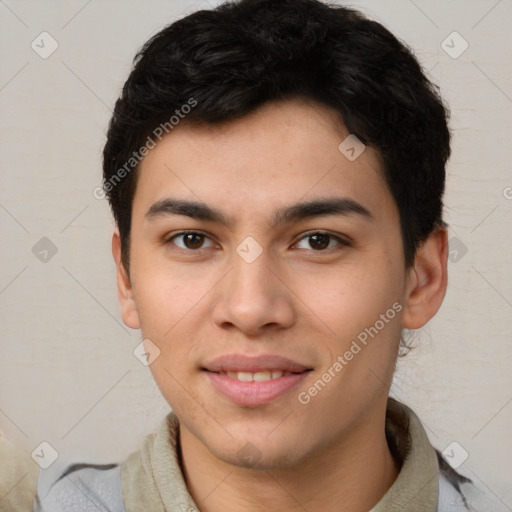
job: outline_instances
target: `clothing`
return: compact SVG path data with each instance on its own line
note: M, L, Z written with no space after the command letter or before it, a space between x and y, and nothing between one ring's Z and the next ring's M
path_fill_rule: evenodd
M39 468L28 454L15 446L3 436L2 432L0 432L0 511L13 511L32 510L32 504L35 498Z
M86 512L90 511L131 512L166 512L170 511L197 512L201 508L195 504L186 487L179 461L178 452L179 421L171 412L161 424L157 433L147 436L140 450L132 454L120 465L69 468L66 475L59 479L45 474L38 479L38 498L33 512ZM391 399L388 403L388 440L402 459L401 470L395 482L385 495L370 512L463 512L470 510L477 512L498 512L507 510L506 506L492 502L469 483L464 483L461 487L468 498L469 508L465 508L462 497L439 469L437 456L418 417L406 406ZM409 421L405 433L392 421L400 414Z

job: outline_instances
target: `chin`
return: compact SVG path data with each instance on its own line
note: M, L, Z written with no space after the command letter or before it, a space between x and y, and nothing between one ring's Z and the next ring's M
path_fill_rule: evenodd
M295 439L292 435L276 437L270 441L267 435L255 436L245 435L232 440L229 445L223 444L215 444L207 446L213 455L227 463L238 467L256 470L274 470L290 468L299 464L303 457L298 451L297 447L302 447L304 440L299 438Z
M262 471L277 470L289 468L296 466L299 462L296 453L275 453L265 449L263 453L258 449L254 449L254 445L247 443L235 453L225 454L220 454L222 459L227 463L234 466L251 470Z

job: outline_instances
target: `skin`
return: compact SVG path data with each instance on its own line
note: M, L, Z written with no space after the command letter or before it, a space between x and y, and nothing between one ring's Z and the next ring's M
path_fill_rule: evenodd
M393 484L399 471L385 440L385 410L402 328L421 328L440 308L446 289L447 231L435 230L419 249L413 267L405 269L398 210L383 177L379 154L369 146L352 163L337 148L349 133L330 108L298 100L267 104L244 118L213 127L181 123L142 160L133 205L129 274L122 265L119 233L113 235L113 253L117 266L118 292L125 324L141 333L162 351L150 368L161 391L179 419L183 469L189 490L202 512L291 510L366 511L373 507ZM246 407L235 404L214 388L200 368L213 358L230 352L247 355L278 354L312 368L298 388L265 405ZM349 198L367 208L372 217L356 213L317 216L272 227L273 212L301 201L335 197ZM297 394L308 389L346 352L361 331L371 326L396 302L403 307L307 405L299 402ZM233 223L229 228L218 223L177 215L146 216L152 204L169 197L202 202L223 212ZM250 235L263 251L251 264L237 254L236 247ZM349 246L329 237L321 239L326 244L319 248L306 236L318 230L347 241ZM173 236L183 230L199 230L207 237L191 240ZM240 456L249 441L256 456L251 459Z

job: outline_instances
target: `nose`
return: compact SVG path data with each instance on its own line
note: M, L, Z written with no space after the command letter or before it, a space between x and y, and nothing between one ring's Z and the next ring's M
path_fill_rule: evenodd
M212 314L214 322L223 329L237 329L249 336L256 336L264 334L272 330L284 329L293 325L296 320L296 313L293 301L293 293L287 285L283 268L273 264L264 251L255 261L247 262L236 254L233 262L234 266L217 288L217 295Z

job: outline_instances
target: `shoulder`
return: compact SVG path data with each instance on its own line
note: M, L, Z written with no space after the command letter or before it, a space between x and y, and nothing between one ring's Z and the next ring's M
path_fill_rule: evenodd
M154 473L154 463L157 469L163 464L160 458L169 459L168 452L163 443L167 442L166 428L170 425L176 425L167 418L162 423L158 433L147 435L141 449L133 453L121 464L88 464L84 463L72 464L57 461L49 468L41 471L37 485L37 494L33 512L126 512L127 507L130 510L155 510L152 508L143 508L139 507L140 497L140 489ZM135 508L130 500L125 506L126 496L130 497L135 496ZM169 473L164 473L163 478L169 478ZM152 454L159 460L152 460ZM124 489L122 482L124 478L125 484ZM153 444L157 445L154 450Z
M474 484L470 482L466 482L460 485L460 494L456 489L452 483L448 480L442 472L440 472L439 479L439 495L438 512L506 512L510 510L502 503L495 498L488 495L482 491Z
M125 512L121 491L120 466L116 464L101 465L85 464L74 464L69 466L63 471L46 474L41 473L38 483L37 495L33 512L95 512L99 511L106 512Z
M39 470L39 468L27 452L17 447L4 437L0 430L0 511L25 510L31 510L36 492L36 488Z
M468 510L464 503L465 490L460 489L464 494L459 493L444 475L443 472L440 472L439 481L439 495L438 512L467 512ZM467 487L466 483L463 487Z

